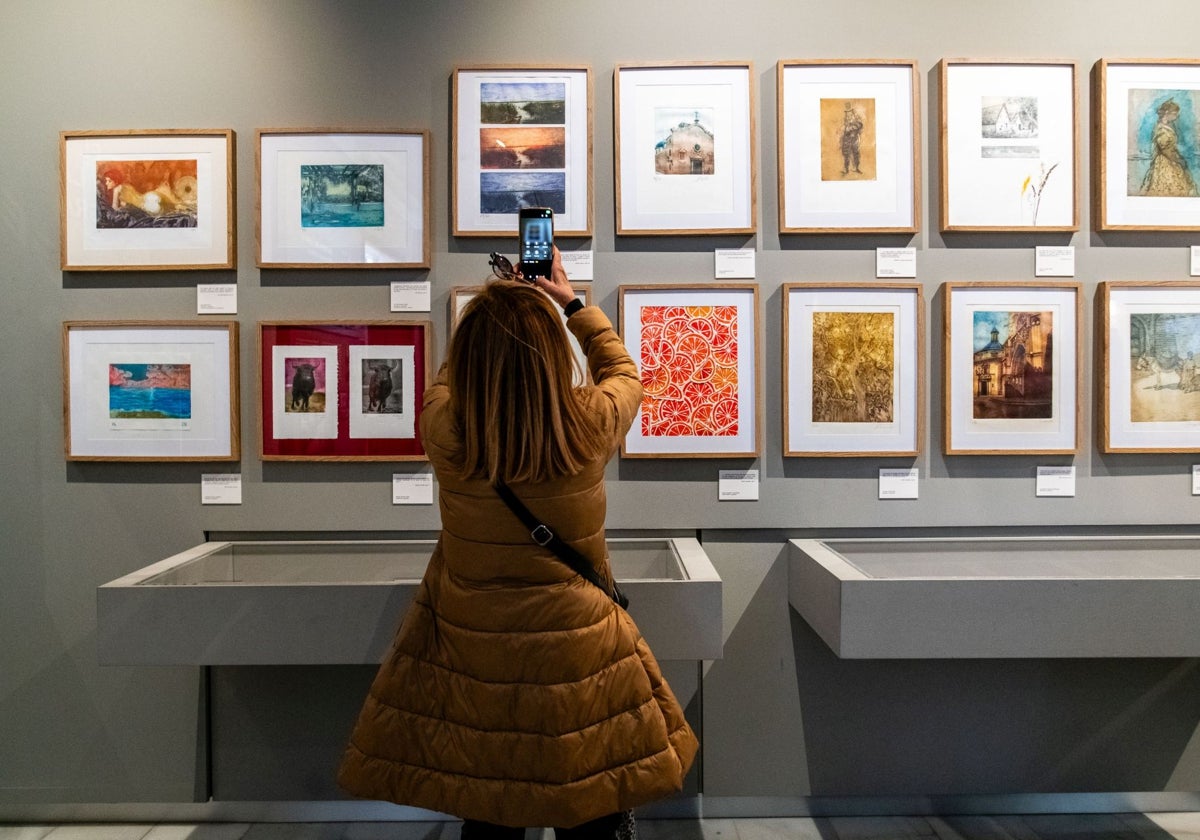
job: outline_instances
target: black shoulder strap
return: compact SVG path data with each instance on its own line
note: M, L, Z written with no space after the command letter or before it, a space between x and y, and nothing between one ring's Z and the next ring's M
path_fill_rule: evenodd
M504 482L499 481L494 485L497 493L529 531L532 542L549 549L574 571L599 588L623 608L628 605L627 599L614 584L611 593L589 560L556 535L551 528L538 520Z

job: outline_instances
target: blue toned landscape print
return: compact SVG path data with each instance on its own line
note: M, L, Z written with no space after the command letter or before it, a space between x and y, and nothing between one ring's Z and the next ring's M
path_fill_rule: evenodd
M549 207L559 214L565 213L565 172L480 172L480 212L484 214L515 214L523 207Z
M353 165L301 165L300 170L301 212L301 226L307 228L384 227L384 166L380 164L357 164Z
M191 405L190 364L149 364L123 363L109 365L109 417L116 419L140 419L149 418L172 419L191 419Z
M480 124L531 124L564 125L566 112L566 84L559 82L498 82L482 84L480 90L481 109Z

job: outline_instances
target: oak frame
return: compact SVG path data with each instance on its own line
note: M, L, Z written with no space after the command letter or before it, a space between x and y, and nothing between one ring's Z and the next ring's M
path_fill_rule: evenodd
M920 228L921 201L920 130L920 77L916 59L782 59L777 64L777 102L776 106L778 193L778 221L780 234L878 234L917 233ZM908 154L897 154L897 167L893 175L898 189L902 186L904 172L902 164L908 162L908 202L900 202L910 215L909 224L837 224L839 214L834 214L826 223L815 220L810 224L788 224L788 207L795 199L789 197L788 175L795 170L799 181L799 172L808 170L814 164L799 151L791 155L786 127L793 120L808 126L802 117L788 113L786 79L790 72L807 69L819 73L844 71L846 78L826 81L829 86L839 85L844 89L886 83L886 72L908 67L909 107L904 115L908 120L908 132L901 131L908 146ZM879 79L870 79L873 70L881 74ZM850 79L855 72L865 78ZM802 215L798 210L793 216ZM819 159L815 166L820 169Z
M957 58L944 58L939 63L939 104L940 230L944 232L1071 232L1079 230L1080 195L1079 65L1077 61L1065 59L1025 60L1004 60ZM1018 68L1043 69L1070 68L1071 82L1070 98L1072 114L1070 120L1071 139L1070 144L1072 188L1070 222L1050 225L1036 225L1036 208L1033 224L1000 224L951 222L951 179L959 177L951 163L951 132L972 119L980 119L979 115L950 114L951 69L962 67L976 69L988 67L1009 68L1014 73ZM1033 186L1032 198L1040 205L1040 192L1054 168L1045 173L1041 184ZM1024 201L1029 187L1033 184L1033 175L1028 175L1018 195L1018 201ZM972 190L978 192L980 185L978 177L972 181Z

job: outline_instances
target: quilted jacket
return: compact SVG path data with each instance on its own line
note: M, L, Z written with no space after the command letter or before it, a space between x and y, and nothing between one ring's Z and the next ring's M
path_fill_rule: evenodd
M461 479L455 466L462 444L441 378L426 391L420 422L423 443L438 477L442 532L416 596L361 710L339 771L339 784L350 793L503 825L567 827L655 800L680 789L699 745L652 654L630 616L551 553L539 547L486 481ZM576 475L545 483L512 486L530 510L594 563L602 578L611 580L605 541L605 465L633 421L642 393L637 369L603 312L587 306L570 317L568 325L584 349L594 385L576 390L610 440L610 451Z

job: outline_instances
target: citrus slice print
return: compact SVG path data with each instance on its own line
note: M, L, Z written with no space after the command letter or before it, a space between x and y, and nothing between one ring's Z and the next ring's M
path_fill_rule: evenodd
M737 306L645 306L640 309L641 332L638 356L644 390L641 423L642 434L647 437L734 436L738 434L739 391Z

